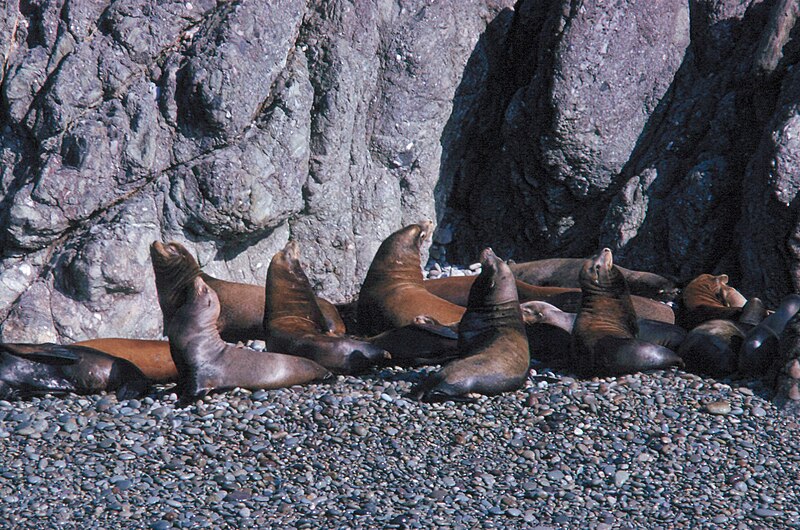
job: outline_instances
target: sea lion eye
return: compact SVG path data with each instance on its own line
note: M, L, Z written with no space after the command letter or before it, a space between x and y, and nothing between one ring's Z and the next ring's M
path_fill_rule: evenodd
M421 240L425 239L426 235L427 235L425 231L421 231L418 237L419 237L420 241Z

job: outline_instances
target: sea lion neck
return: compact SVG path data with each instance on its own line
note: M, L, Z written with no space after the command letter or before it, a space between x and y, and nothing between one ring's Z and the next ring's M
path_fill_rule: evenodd
M287 248L275 254L268 269L266 283L266 290L267 294L265 303L264 326L268 327L269 323L279 318L290 317L299 318L309 321L317 330L325 332L329 331L327 322L323 315L309 281L300 264L296 244L290 247L287 243Z
M151 246L150 252L154 271L157 292L161 308L166 322L173 316L175 311L185 302L186 288L202 273L198 263L185 247L175 242L164 244L156 240Z
M175 312L166 329L170 342L182 350L205 354L222 351L227 344L222 340L217 327L217 321L220 311L220 304L216 293L198 276L184 291L185 302Z

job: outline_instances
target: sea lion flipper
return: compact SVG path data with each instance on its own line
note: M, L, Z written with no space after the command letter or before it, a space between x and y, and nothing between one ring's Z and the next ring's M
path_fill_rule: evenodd
M116 390L116 396L118 400L123 400L140 398L146 395L151 387L151 382L144 380L133 381L124 383Z
M410 325L413 327L447 339L458 340L458 335L457 326L451 326L440 324L434 319L425 315L421 315L416 317L413 324Z
M9 354L24 359L35 362L39 362L52 365L63 365L74 364L80 360L80 356L70 348L52 343L45 343L41 344L0 344L0 352Z

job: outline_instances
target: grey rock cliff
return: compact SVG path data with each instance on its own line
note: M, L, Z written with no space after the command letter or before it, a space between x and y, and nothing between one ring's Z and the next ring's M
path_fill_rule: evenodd
M475 0L457 2L420 0L187 2L62 0L32 0L0 7L0 56L4 60L0 93L0 338L7 341L65 341L97 336L158 337L162 332L147 248L154 239L177 240L189 246L209 273L235 281L263 283L270 257L291 237L300 241L309 277L319 293L337 302L352 299L381 240L401 225L427 217L440 221L432 254L452 262L471 263L483 245L514 259L589 255L602 245L612 247L621 264L689 278L702 272L727 272L741 291L773 302L800 287L800 231L797 215L798 117L800 42L796 1L659 1Z

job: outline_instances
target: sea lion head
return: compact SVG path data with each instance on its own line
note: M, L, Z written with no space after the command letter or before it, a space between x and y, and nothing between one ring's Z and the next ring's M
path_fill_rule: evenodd
M480 253L481 271L470 290L468 301L468 307L476 306L499 305L519 300L514 276L507 264L495 254L491 248L486 248Z
M584 261L579 276L581 288L587 291L592 292L602 291L606 292L621 293L627 290L623 274L614 265L612 251L608 248L604 248L599 253Z
M575 313L568 313L549 303L542 301L530 301L521 304L523 319L526 324L548 324L562 327L568 331L571 331L572 325L575 317Z
M165 325L172 316L177 308L185 302L185 287L190 284L195 277L199 276L201 272L199 264L187 249L177 242L162 243L155 240L151 245L150 252L154 270L157 293Z
M418 223L412 224L400 229L388 236L380 246L373 261L373 265L390 269L398 265L403 266L413 265L420 268L420 253L425 243L429 241L433 230L433 223L430 219Z
M199 274L200 267L195 258L184 246L176 242L163 243L159 241L154 241L151 245L150 253L154 268L157 272L161 271L166 272L177 269L193 271Z

